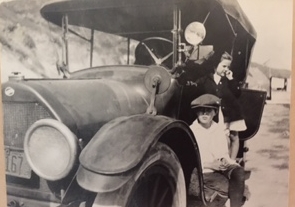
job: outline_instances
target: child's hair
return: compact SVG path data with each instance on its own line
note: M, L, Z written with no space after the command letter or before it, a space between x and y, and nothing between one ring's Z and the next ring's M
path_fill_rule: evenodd
M212 64L213 68L217 68L218 64L222 61L224 60L228 60L232 61L233 60L232 56L227 52L225 51L222 53L218 52L214 53L213 57L214 56L213 58L212 56Z
M232 59L233 59L231 55L225 51L221 56L220 61L220 62L224 60L228 60L232 61Z

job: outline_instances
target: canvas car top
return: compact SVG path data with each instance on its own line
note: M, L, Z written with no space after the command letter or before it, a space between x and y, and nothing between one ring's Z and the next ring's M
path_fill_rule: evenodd
M208 13L216 9L221 9L230 16L238 21L246 31L248 33L254 38L256 38L256 32L247 17L244 13L236 0L148 0L150 1L140 0L73 0L71 1L65 1L49 4L42 8L41 13L45 19L58 25L61 25L61 19L64 14L69 15L70 24L81 26L88 28L92 28L99 31L126 36L139 40L143 39L149 36L148 34L144 35L143 33L153 33L153 36L158 36L157 33L162 34L168 33L170 38L171 34L171 27L173 24L173 13L174 5L178 5L185 13L185 18L182 20L188 23L198 20L203 23L207 17ZM236 32L234 27L232 32ZM108 23L106 24L106 18Z

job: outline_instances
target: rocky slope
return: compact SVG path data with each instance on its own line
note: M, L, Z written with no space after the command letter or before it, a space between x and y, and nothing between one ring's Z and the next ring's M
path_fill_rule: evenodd
M6 81L11 72L22 72L27 77L33 78L40 77L59 77L56 68L56 62L61 60L62 32L60 28L44 20L39 13L40 8L45 4L49 2L48 0L21 0L5 2L0 5L0 41L2 46L1 63L2 68L1 73L2 81ZM97 32L95 35L94 65L111 64L124 62L126 58L123 54L127 49L127 44L125 39L116 37ZM89 50L91 45L71 34L69 36L70 64L70 68L72 71L83 68L89 67L90 57ZM90 38L90 31L86 29L77 29L78 32L87 38ZM103 49L103 55L97 53Z

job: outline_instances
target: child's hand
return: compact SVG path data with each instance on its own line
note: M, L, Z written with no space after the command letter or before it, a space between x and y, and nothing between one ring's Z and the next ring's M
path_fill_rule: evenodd
M231 158L225 159L227 158L221 158L220 161L221 162L223 167L227 168L231 165L240 165L235 161L237 160L229 159Z
M219 160L221 163L222 168L223 168L227 169L231 163L226 159L224 158L222 158Z
M224 73L227 79L232 80L233 78L233 72L230 70L225 70Z
M214 161L210 163L210 167L209 168L216 171L223 171L227 169L225 165L224 167L224 164L219 160L214 160Z

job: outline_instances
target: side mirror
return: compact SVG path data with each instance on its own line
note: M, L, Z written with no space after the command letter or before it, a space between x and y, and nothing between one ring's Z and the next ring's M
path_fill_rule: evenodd
M187 42L193 46L196 46L201 43L204 39L206 35L206 30L203 24L199 22L191 22L186 28L184 32L184 36Z
M171 80L171 76L167 70L163 67L155 66L156 67L151 67L146 73L144 78L144 82L147 89L151 94L150 103L146 111L147 114L157 115L157 109L155 105L156 95L159 94L166 92L170 86Z

